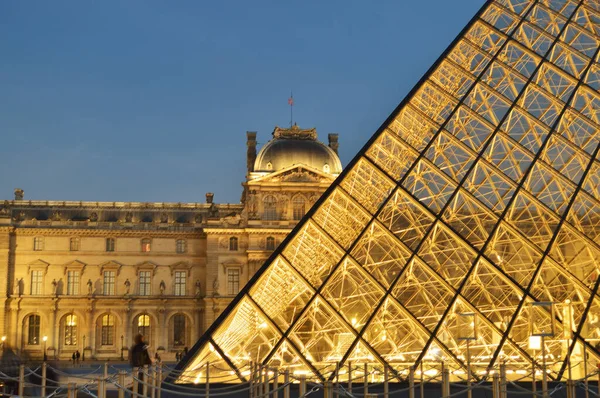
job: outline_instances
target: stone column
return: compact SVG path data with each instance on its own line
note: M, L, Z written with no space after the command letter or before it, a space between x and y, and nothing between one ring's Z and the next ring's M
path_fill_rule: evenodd
M165 308L161 308L159 311L159 318L160 328L159 326L160 331L158 334L159 339L157 339L157 350L160 345L166 350L168 350L168 335L167 314Z
M131 328L132 328L131 321L132 323L131 316L131 308L128 302L125 308L124 315L123 333L122 331L122 333L125 337L125 344L124 342L125 347L129 347L132 345Z
M86 308L86 323L85 334L87 335L86 344L91 348L90 353L90 359L95 358L95 338L96 340L95 332L95 328L93 324L94 311L92 306L90 302L90 306ZM85 350L85 347L82 348Z
M11 322L10 333L7 338L11 343L13 347L19 350L22 348L21 341L21 329L18 318L19 312L18 306L17 308L11 308L10 311Z
M192 346L195 342L195 341L199 340L203 333L205 329L204 330L204 326L202 323L202 308L197 308L195 312L195 328L194 328L196 332L194 337L193 335L193 337Z
M58 352L58 344L57 346L58 339L56 331L57 331L57 327L56 323L58 304L55 300L51 308L50 321L48 327L47 326L46 331L48 338L46 348L53 348L56 356ZM40 339L42 339L44 334L43 332L41 337L40 335ZM43 345L43 342L39 342Z

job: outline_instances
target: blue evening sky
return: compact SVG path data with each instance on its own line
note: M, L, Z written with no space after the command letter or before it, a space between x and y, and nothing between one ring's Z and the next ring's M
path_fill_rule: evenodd
M0 1L0 199L12 199L15 186L25 189L25 199L53 200L203 202L205 192L213 191L217 203L239 203L245 171L245 131L258 131L259 144L268 141L275 125L289 126L290 111L287 102L291 88L295 97L294 120L302 127L316 127L322 141L327 142L327 133L340 133L340 156L345 166L481 6L483 0L375 1L342 0L262 1L55 0L51 1Z

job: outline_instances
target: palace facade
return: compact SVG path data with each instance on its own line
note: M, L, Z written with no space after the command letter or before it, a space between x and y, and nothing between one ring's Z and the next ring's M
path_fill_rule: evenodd
M107 359L126 358L134 335L138 333L144 334L153 351L159 352L163 359L174 358L176 352L193 345L343 169L337 155L338 135L330 133L328 146L318 141L316 129L301 129L295 125L290 128L275 128L272 138L257 152L256 132L247 132L247 173L240 204L217 204L212 193L207 193L204 203L97 202L26 200L23 190L16 188L14 200L5 200L0 209L0 288L4 311L0 311L0 331L8 343L27 356L67 359L78 349L86 358Z

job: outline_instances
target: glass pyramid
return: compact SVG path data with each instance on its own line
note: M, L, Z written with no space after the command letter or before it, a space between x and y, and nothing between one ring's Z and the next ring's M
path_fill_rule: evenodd
M529 344L542 336L550 378L561 379L570 360L574 377L581 377L586 364L591 371L600 360L600 298L598 294L600 267L600 66L598 59L600 40L600 1L589 0L493 0L484 6L375 134L326 193L197 344L178 369L186 372L177 381L183 383L196 381L210 362L212 379L246 381L250 362L277 367L321 381L332 379L337 366L341 369L352 363L377 371L388 365L395 377L403 377L411 366L434 375L441 361L456 374L466 374L467 350L474 375L484 375L502 363L520 378L533 362L541 364L541 352Z

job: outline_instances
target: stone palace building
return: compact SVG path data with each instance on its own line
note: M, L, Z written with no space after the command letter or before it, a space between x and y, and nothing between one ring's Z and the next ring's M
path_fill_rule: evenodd
M158 351L164 359L170 359L197 340L343 169L337 154L339 136L330 133L328 146L318 141L316 129L302 129L295 125L290 128L275 128L272 138L257 152L256 132L247 132L247 173L240 204L217 204L212 193L207 193L205 203L94 202L26 200L23 189L16 189L14 199L0 204L0 287L3 310L0 314L0 331L8 343L26 356L67 359L78 349L86 358L107 359L126 358L134 335L140 333L146 336L152 351Z

